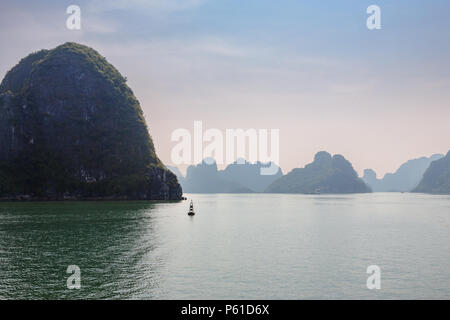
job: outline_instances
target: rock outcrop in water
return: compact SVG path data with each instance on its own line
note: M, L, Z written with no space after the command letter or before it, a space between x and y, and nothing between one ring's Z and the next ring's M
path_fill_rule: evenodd
M7 73L0 86L0 198L73 199L98 198L119 199L181 199L182 191L175 175L165 168L157 156L139 104L132 91L126 84L126 80L118 71L93 49L74 43L67 43L51 50L43 50L29 55Z
M371 192L370 188L358 177L350 162L340 155L336 155L332 156L328 153L323 151L316 154L314 161L303 168L294 169L284 176L272 183L265 191L269 193L301 193L305 194L324 193L366 193Z
M425 172L422 179L417 187L412 191L415 192L427 193L436 194L450 194L450 152L449 150L446 156L438 160L432 162L429 167Z
M372 169L365 169L363 179L365 183L371 187L374 192L410 192L418 185L424 173L432 162L445 156L441 154L436 154L430 157L423 157L416 159L410 160L401 165L399 169L394 173L388 173L381 179L377 179L376 174Z

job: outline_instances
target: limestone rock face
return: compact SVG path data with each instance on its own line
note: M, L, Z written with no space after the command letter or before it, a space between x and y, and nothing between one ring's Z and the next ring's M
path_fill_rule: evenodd
M7 73L0 86L0 197L12 197L19 195L48 199L75 198L148 199L174 200L182 198L182 191L175 175L166 169L157 156L139 103L119 72L93 49L76 43L67 43L51 50L43 50L29 55Z

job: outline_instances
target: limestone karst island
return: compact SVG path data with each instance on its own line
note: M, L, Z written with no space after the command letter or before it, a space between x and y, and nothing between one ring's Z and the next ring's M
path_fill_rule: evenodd
M28 55L7 73L0 86L0 197L4 199L46 199L50 200L69 199L122 199L145 200L179 200L182 196L182 190L175 175L166 169L156 154L140 105L123 76L94 49L75 43L66 43L51 50L42 50Z

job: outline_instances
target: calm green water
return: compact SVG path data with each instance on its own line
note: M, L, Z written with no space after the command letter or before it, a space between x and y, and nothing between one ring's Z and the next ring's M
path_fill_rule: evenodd
M334 299L450 298L450 197L412 194L365 194L336 196L319 195L187 195L193 198L197 215L191 218L187 216L188 202L171 203L121 202L97 203L0 203L0 299L79 299L223 299L265 298L282 299ZM69 290L66 286L68 264L81 267L81 290ZM381 269L381 290L368 290L366 268L370 265L378 265Z

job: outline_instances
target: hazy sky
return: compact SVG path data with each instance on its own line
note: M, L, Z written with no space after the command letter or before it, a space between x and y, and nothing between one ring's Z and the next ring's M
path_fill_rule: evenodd
M23 57L31 52L44 48L50 49L67 41L75 41L93 47L108 59L127 79L144 111L159 157L167 164L171 165L170 152L175 143L170 140L171 133L178 128L193 130L193 120L202 120L205 128L280 129L280 164L285 172L309 163L317 151L323 150L344 155L361 175L364 168L372 168L381 176L396 169L406 160L435 153L446 153L450 148L450 2L446 0L421 1L407 0L386 1L248 0L202 0L4 1L0 2L0 73L1 77ZM369 31L366 27L366 9L371 3L381 7L382 30ZM80 5L82 23L80 32L66 29L66 8L72 4Z

